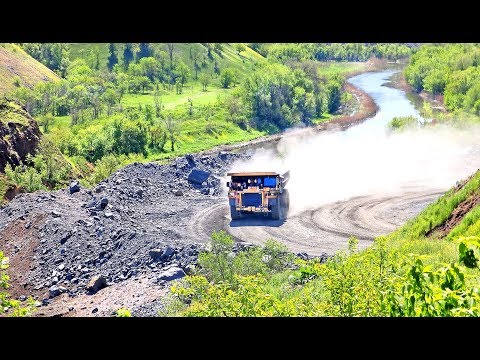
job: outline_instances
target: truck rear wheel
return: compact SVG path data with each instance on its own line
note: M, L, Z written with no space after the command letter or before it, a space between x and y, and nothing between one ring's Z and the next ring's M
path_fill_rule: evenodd
M271 218L274 220L279 220L280 218L280 205L278 204L276 205L271 207ZM280 200L280 196L277 201L278 203Z
M240 213L236 211L236 206L232 205L230 205L230 209L231 219L233 220L240 219L241 217Z
M284 189L283 192L283 206L285 217L286 217L289 207L289 193L287 189Z

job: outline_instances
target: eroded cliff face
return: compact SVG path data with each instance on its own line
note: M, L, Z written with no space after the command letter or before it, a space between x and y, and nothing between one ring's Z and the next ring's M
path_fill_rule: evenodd
M21 161L25 160L28 154L33 154L41 138L41 134L37 122L17 103L4 98L0 100L0 172L4 172L5 166L10 163L13 167L19 165Z

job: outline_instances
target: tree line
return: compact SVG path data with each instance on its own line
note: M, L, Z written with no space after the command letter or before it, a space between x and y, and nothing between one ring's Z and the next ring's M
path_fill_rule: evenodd
M451 111L464 111L472 113L480 116L480 48L477 44L434 44L423 46L412 56L409 63L404 72L405 77L408 83L418 92L424 91L436 95L442 95L446 108Z
M266 43L262 44L252 44L253 48L267 58L282 62L294 59L298 61L305 60L332 61L366 61L372 57L383 58L390 60L396 60L408 57L412 53L416 50L417 46L414 44L403 44L389 43L385 44L377 43L310 43L270 44Z

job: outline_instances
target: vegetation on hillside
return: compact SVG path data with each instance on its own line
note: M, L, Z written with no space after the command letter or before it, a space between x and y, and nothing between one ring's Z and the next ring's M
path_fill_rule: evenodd
M295 259L280 244L270 240L264 248L256 248L234 256L230 249L234 241L223 232L213 234L211 250L201 255L200 268L196 274L173 286L169 315L186 316L452 316L480 316L480 295L478 287L480 276L478 265L480 257L480 238L477 231L480 220L480 206L475 206L449 234L455 235L441 238L426 236L434 227L443 222L461 202L470 196L478 195L480 188L480 172L478 172L462 187L451 190L398 230L388 236L377 238L372 246L362 251L357 251L355 238L350 238L348 250L339 252L325 263Z
M58 76L47 67L36 61L31 57L18 45L6 43L0 43L0 95L4 95L13 90L20 87L32 88L37 82L54 81L58 80Z
M33 312L35 308L33 299L31 298L28 299L24 305L18 300L11 299L11 298L6 291L9 286L9 277L5 272L8 267L8 258L4 256L3 252L0 250L0 316L6 313L7 315L17 317L27 316Z
M384 44L376 43L369 44L363 43L295 43L273 44L265 43L263 44L250 44L254 49L264 56L280 62L287 62L293 60L300 61L307 60L330 61L366 61L372 57L383 58L390 60L397 60L408 57L411 53L415 51L417 47L409 46L402 44L388 43Z
M11 92L11 96L23 103L28 111L38 120L45 137L52 146L51 152L59 151L66 159L57 174L64 177L47 181L41 169L45 167L37 157L26 162L27 167L8 169L7 178L25 190L48 188L52 189L65 184L73 176L81 178L84 185L91 185L119 167L133 161L158 160L207 149L214 146L248 140L303 123L309 125L335 112L349 96L342 96L343 74L360 68L347 62L341 66L326 65L317 61L292 58L283 64L275 57L265 58L244 44L150 44L45 44L23 43L24 49L63 77L60 81L53 83L40 83L32 89L21 86Z
M460 112L464 111L471 114L480 115L480 47L476 44L435 44L422 46L411 58L409 63L404 72L405 77L408 83L418 92L425 91L437 96L442 95L445 106L449 111Z

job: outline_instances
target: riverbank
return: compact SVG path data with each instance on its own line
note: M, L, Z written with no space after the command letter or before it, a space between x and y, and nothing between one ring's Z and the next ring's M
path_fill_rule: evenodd
M320 131L335 129L339 129L343 130L360 123L374 116L378 110L378 106L370 95L348 82L348 78L367 72L377 71L380 69L378 64L375 64L370 67L367 67L368 71L358 71L350 73L344 86L344 90L353 95L357 102L356 108L359 109L352 114L338 115L320 124L310 127L301 128L296 131L309 131L313 130ZM247 148L278 141L283 137L285 133L278 133L264 136L251 140L233 144L225 145L220 145L210 149L196 153L199 155L208 155L220 152L238 151Z
M411 85L409 85L404 76L402 70L401 72L396 73L391 76L390 81L384 85L387 86L404 91L408 95L410 95L427 102L430 104L433 110L442 112L443 113L448 113L444 105L443 99L443 95L433 95L423 91L419 93L416 92Z

